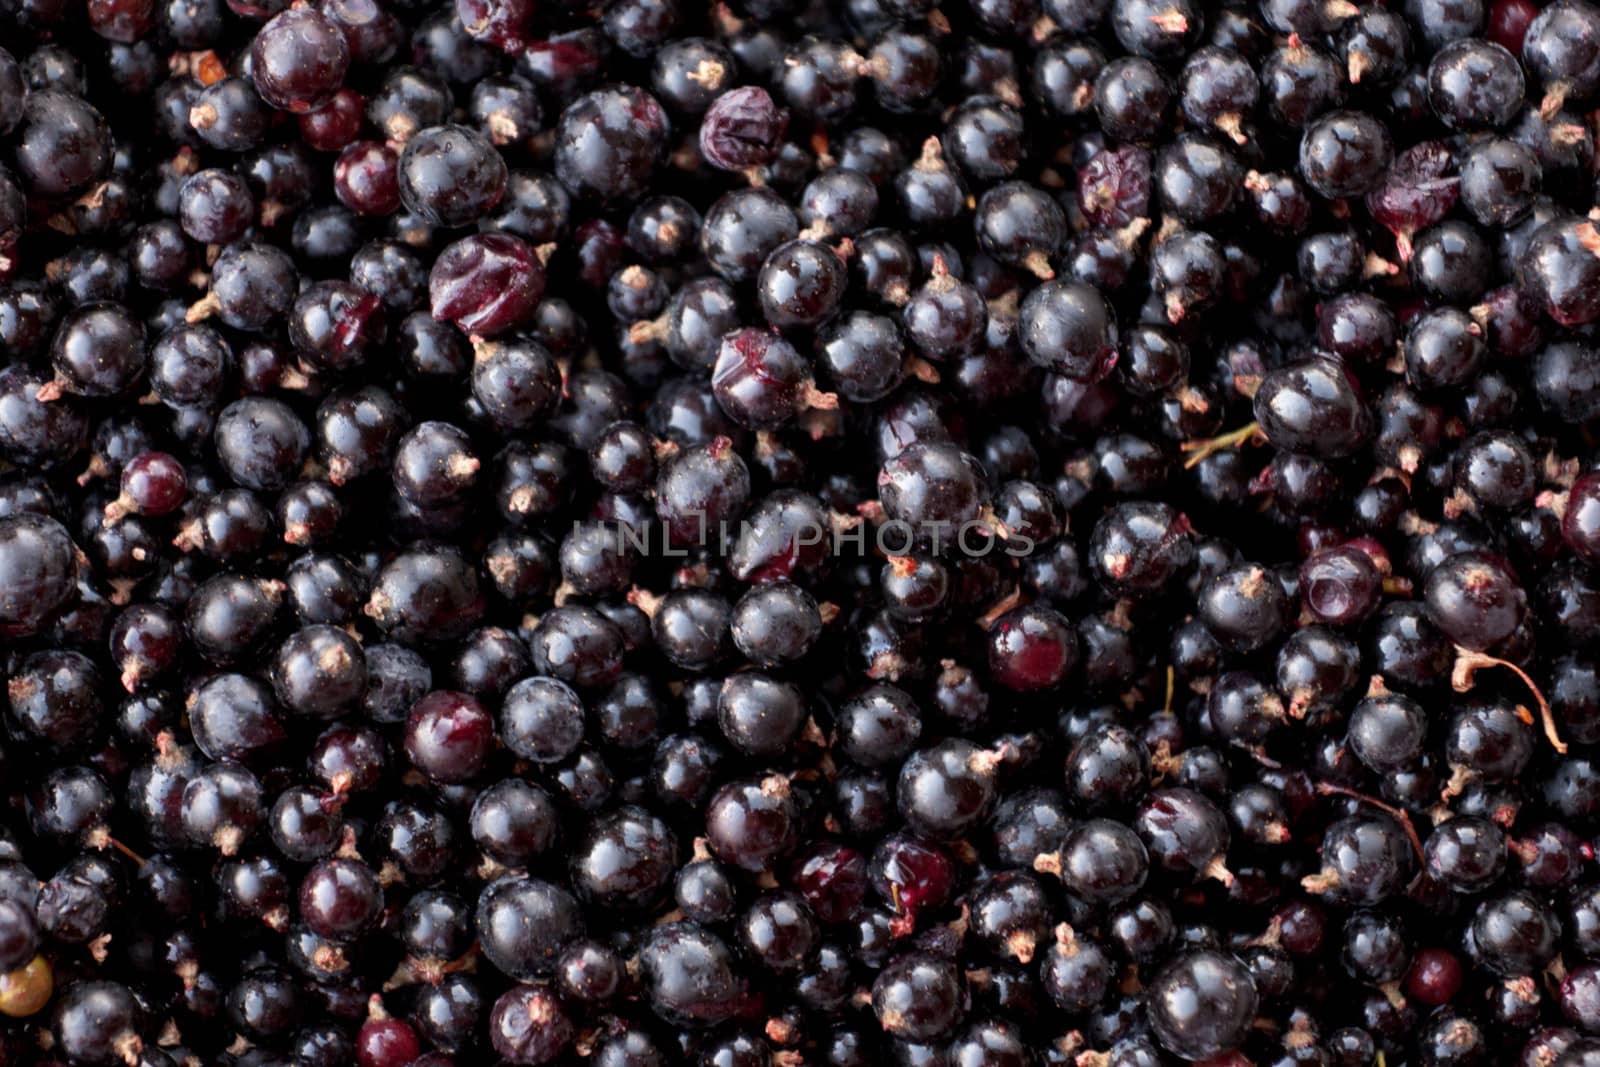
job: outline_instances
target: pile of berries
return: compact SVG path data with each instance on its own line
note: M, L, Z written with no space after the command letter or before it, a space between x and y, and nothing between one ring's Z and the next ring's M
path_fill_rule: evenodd
M330 0L0 0L0 1067L1181 1067L1598 1067L1600 1047L1600 9L1583 0Z

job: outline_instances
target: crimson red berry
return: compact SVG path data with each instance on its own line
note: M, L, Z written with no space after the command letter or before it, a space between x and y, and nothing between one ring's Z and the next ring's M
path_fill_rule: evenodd
M442 251L429 276L428 285L433 318L454 323L468 334L492 336L520 325L530 318L545 289L545 270L537 254L522 240L505 234L481 234L459 240Z
M1405 989L1408 994L1423 1003L1432 1006L1442 1005L1451 1000L1460 989L1463 979L1462 968L1455 955L1446 950L1426 947L1415 954L1405 980Z
M469 780L483 768L494 743L494 720L477 700L463 693L439 691L427 695L412 708L406 727L405 749L415 767L430 778L439 782L457 782Z
M422 1054L422 1045L414 1029L402 1020L391 1018L374 1018L363 1023L357 1036L357 1062L360 1067L408 1067Z

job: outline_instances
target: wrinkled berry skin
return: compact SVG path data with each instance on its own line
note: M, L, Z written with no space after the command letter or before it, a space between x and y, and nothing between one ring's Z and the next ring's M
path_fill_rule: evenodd
M545 270L537 255L525 242L505 234L480 234L462 239L446 248L436 260L429 277L428 285L432 316L437 320L452 322L468 335L495 336L528 321L545 290Z
M721 170L738 171L765 165L775 157L787 126L787 118L764 89L751 86L734 89L716 98L702 118L698 136L699 151L711 165Z

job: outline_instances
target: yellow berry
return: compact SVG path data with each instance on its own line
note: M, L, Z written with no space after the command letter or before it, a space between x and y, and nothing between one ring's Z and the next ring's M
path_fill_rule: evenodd
M16 1018L31 1016L43 1008L50 1000L53 990L53 979L51 966L44 956L39 955L24 966L0 975L0 1014Z

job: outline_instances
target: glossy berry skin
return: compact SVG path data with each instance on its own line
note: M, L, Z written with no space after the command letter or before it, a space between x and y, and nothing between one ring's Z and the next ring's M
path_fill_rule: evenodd
M1394 821L1382 817L1370 818L1356 816L1336 822L1324 833L1321 850L1325 867L1321 875L1312 875L1304 882L1316 890L1326 883L1329 891L1348 901L1375 904L1401 891L1411 874L1416 859Z
M1202 590L1199 603L1201 619L1223 644L1241 651L1257 650L1278 635L1288 622L1289 606L1284 591L1275 576L1257 564L1241 564L1221 573Z
M272 677L275 692L286 707L299 714L333 719L363 695L367 679L365 659L360 648L348 634L331 626L313 626L296 632L280 646L274 659Z
M31 91L24 102L13 132L15 169L26 190L50 200L77 193L106 174L111 164L110 131L102 114L78 96L56 90Z
M404 206L434 225L461 227L476 221L499 204L506 190L507 164L482 135L464 126L444 125L421 130L407 141L399 162L399 192Z
M563 683L547 678L530 678L517 682L506 694L502 705L500 735L505 744L519 757L537 762L557 762L575 751L582 738L582 705L576 694Z
M718 199L707 210L700 240L701 249L714 270L730 282L738 282L753 277L769 252L784 242L797 237L799 229L797 217L784 200L769 189L750 189L731 192Z
M785 103L797 114L824 122L833 121L843 117L855 106L855 85L858 75L859 56L843 43L816 36L808 36L795 44L783 58L781 68L776 72Z
M182 504L187 494L187 476L178 460L165 452L144 452L133 458L122 470L119 501L125 501L125 508L141 515L158 516L169 514ZM108 509L107 518L113 518L115 513Z
M897 958L881 971L872 989L872 1008L879 1022L888 1033L905 1040L930 1040L949 1034L962 1015L962 984L954 966L950 962L919 954L909 954Z
M398 184L398 153L388 146L375 142L359 141L346 146L334 164L335 191L341 203L361 215L380 216L394 214L401 206Z
M555 173L574 193L609 200L629 199L642 193L663 149L670 125L658 102L650 94L634 88L599 90L580 98L564 110L556 132Z
M1562 535L1567 544L1585 560L1594 561L1600 548L1600 479L1591 473L1581 477L1573 484L1562 520Z
M1168 505L1151 502L1129 502L1117 506L1100 519L1091 534L1090 559L1097 573L1114 588L1125 594L1142 595L1157 592L1193 559L1193 541L1187 520Z
M509 53L519 51L530 43L529 23L534 11L534 5L526 0L499 0L493 3L482 0L457 0L455 7L456 14L464 31L473 38Z
M1598 26L1593 11L1586 6L1572 3L1558 3L1544 10L1525 28L1521 52L1524 63L1546 88L1547 92L1559 93L1557 99L1564 101L1569 95L1582 100L1592 95L1600 81L1600 56L1595 51L1594 38Z
M415 1062L422 1052L422 1046L414 1029L403 1021L395 1019L369 1020L363 1024L356 1037L356 1061L360 1067L386 1067Z
M1217 878L1226 883L1229 876L1225 870L1216 866L1227 849L1229 834L1225 818L1215 803L1203 794L1187 787L1164 788L1149 794L1139 808L1134 827L1149 853L1152 866L1157 866L1180 876Z
M381 302L378 297L350 283L327 280L309 287L298 296L290 313L290 341L307 361L327 371L347 371L364 363L371 350L384 339Z
M45 397L57 395L61 388L83 396L111 396L131 388L145 369L145 330L121 304L98 303L75 309L62 320L51 343L51 359L60 387L45 393Z
M64 992L55 1009L52 1030L57 1046L73 1060L87 1064L109 1064L122 1061L126 1054L136 1059L142 1043L138 1032L143 1024L142 1013L133 995L125 986L109 981L82 982Z
M757 290L763 314L769 324L779 329L816 326L834 313L842 296L845 283L845 268L839 256L831 249L815 241L799 240L782 245L772 251L763 265L757 279Z
M1541 169L1535 154L1515 141L1494 139L1470 152L1462 162L1461 201L1473 218L1483 225L1509 226L1523 218L1533 205L1532 193L1541 176Z
M213 663L224 665L246 659L263 645L273 627L282 597L281 585L222 573L208 580L198 588L186 607L185 619L190 638L197 650Z
M810 381L808 364L782 336L748 328L724 335L712 373L712 389L722 410L741 425L754 429L775 429L793 419L804 407L811 406L819 396Z
M1142 57L1124 56L1113 60L1099 73L1094 86L1096 116L1105 132L1120 139L1146 144L1151 141L1150 120L1164 118L1172 105L1172 87L1169 80L1153 62ZM1148 158L1143 161L1146 178L1139 183L1148 187Z
M1600 315L1600 304L1590 296L1589 280L1593 272L1594 256L1587 250L1596 243L1594 226L1587 220L1564 218L1548 221L1534 233L1518 263L1518 278L1528 292L1556 322L1570 326L1591 322Z
M548 351L536 342L519 339L502 343L479 344L475 349L471 388L473 395L496 425L507 431L528 429L554 413L560 399L561 379L559 368Z
M529 641L535 667L544 674L583 688L593 688L615 682L620 672L623 652L623 635L615 624L595 610L567 605L550 612L540 620Z
M214 439L218 459L235 482L249 489L274 490L286 487L296 473L309 447L309 434L304 424L293 411L279 401L262 398L244 398L225 407L217 417Z
M0 631L14 638L26 637L36 632L52 614L76 595L77 551L67 531L52 519L34 514L22 514L0 519Z
M706 808L706 835L712 852L727 863L749 870L759 870L791 849L795 843L794 809L789 784L782 777L770 776L759 780L741 780L722 787L713 795Z
M227 172L209 169L200 172L187 179L179 191L179 219L184 232L194 240L210 244L223 244L243 235L255 211L255 204L243 179Z
M1065 217L1055 202L1024 183L1003 183L985 193L976 210L975 226L979 245L990 254L1010 266L1025 268L1042 277L1049 277L1050 261L1058 252L1065 239L1066 226Z
M1398 338L1398 327L1391 310L1382 302L1364 293L1343 294L1324 305L1319 315L1318 340L1325 349L1347 360L1359 363L1371 362L1391 352Z
M401 414L391 394L375 387L364 388L329 396L319 407L314 427L317 454L327 467L330 482L337 486L387 466L398 438Z
M1010 612L995 622L990 632L989 649L990 675L1001 685L1011 690L1028 691L1052 688L1060 684L1072 673L1080 656L1077 636L1067 625L1066 619L1053 609L1034 605Z
M478 898L475 926L486 957L504 974L527 980L552 974L561 947L581 932L581 919L576 899L564 889L550 883L524 876L511 876L489 884Z
M226 340L212 326L181 326L167 332L152 346L148 361L148 374L151 390L160 400L175 408L194 407L210 410L217 404L228 374L234 363L234 356ZM287 312L290 304L285 301L280 310Z
M274 107L298 113L310 112L327 103L341 87L350 62L348 41L331 21L313 8L288 10L270 20L257 35L251 49L252 75L258 94Z
M645 941L640 954L643 978L652 1010L668 1022L683 1025L714 1025L732 1018L741 1010L746 994L744 980L737 974L732 950L713 933L692 923L672 923L656 927Z
M1382 577L1369 555L1358 548L1341 546L1316 552L1302 564L1299 578L1302 603L1321 620L1334 625L1347 625L1360 621L1377 609L1381 597Z
M951 444L913 444L883 465L878 476L879 495L889 516L908 525L914 538L920 540L936 534L948 538L952 532L977 519L987 493L983 471L971 456Z
M721 523L733 520L744 511L750 495L750 475L748 467L731 446L731 440L718 437L705 446L691 448L681 453L664 467L656 482L656 510L674 541L683 544L703 543L710 532L719 529Z
M1465 552L1450 557L1431 572L1424 590L1424 599L1432 619L1456 644L1478 651L1488 649L1509 636L1518 624L1525 609L1526 596L1518 580L1504 560L1482 552Z
M1093 381L1107 374L1116 361L1118 336L1115 319L1105 299L1090 287L1077 282L1055 281L1039 287L1029 294L1021 307L1019 325L1022 347L1035 364L1068 377Z
M1361 445L1371 430L1371 414L1344 369L1335 361L1316 357L1268 372L1253 400L1254 413L1268 439L1286 448L1331 457L1349 454Z
M1505 837L1499 827L1489 820L1477 817L1464 816L1449 820L1435 829L1424 844L1424 858L1430 874L1443 880L1454 888L1470 891L1486 888L1496 880L1503 870L1506 862Z
M1151 986L1151 1025L1159 1041L1169 1052L1188 1060L1209 1059L1240 1044L1256 1011L1258 995L1248 970L1233 957L1209 949L1180 954L1157 975Z
M1107 819L1085 821L1067 834L1061 842L1058 862L1062 880L1071 890L1096 903L1114 903L1135 895L1144 884L1149 868L1148 851L1138 835L1124 824Z
M942 360L967 353L980 342L987 319L987 311L977 291L951 274L941 254L934 259L930 279L913 293L903 309L901 318L904 332L915 347L929 359Z
M1166 58L1182 53L1197 39L1204 29L1204 21L1200 10L1186 4L1163 5L1131 0L1111 4L1110 21L1118 40L1132 54L1154 58Z
M1522 99L1524 86L1522 68L1511 53L1497 44L1469 40L1453 42L1437 52L1429 63L1428 74L1429 99L1435 113L1451 128L1486 128L1502 126L1511 119Z
M1338 111L1326 115L1307 128L1300 145L1300 168L1302 175L1314 191L1329 199L1363 195L1375 188L1392 156L1392 144L1387 130L1368 114L1351 111Z
M576 844L572 858L572 866L577 889L584 900L610 907L637 909L647 907L661 898L670 883L678 850L675 836L661 819L641 808L629 807L597 820L584 838Z
M857 403L867 403L884 397L903 381L906 344L899 329L890 318L865 312L847 312L825 328L818 337L818 365L826 370L829 383L842 397Z
M792 743L802 727L806 708L803 696L798 688L756 672L746 672L724 681L718 700L718 724L724 736L738 749L754 756L774 757Z
M453 549L421 548L400 554L382 568L364 611L381 630L396 640L415 643L450 640L463 636L477 623L485 607L474 569Z
M70 459L82 446L89 431L86 414L71 397L45 403L39 399L39 392L52 383L15 364L0 372L0 450L10 461L32 469L47 469Z
M1240 186L1239 166L1232 153L1219 141L1207 135L1193 134L1182 136L1158 155L1153 176L1156 188L1165 207L1188 223L1199 223L1215 218L1231 206Z
M464 694L444 691L429 694L413 707L407 724L406 751L414 766L431 779L441 782L457 782L469 780L477 775L485 763L494 740L494 725L492 717L476 700Z
M1515 891L1485 901L1477 908L1470 926L1483 964L1495 973L1508 976L1529 973L1543 965L1554 950L1557 925L1551 912L1535 897L1523 891Z
M327 103L297 118L302 137L311 148L324 152L339 152L354 141L360 133L365 101L361 95L348 88L338 90Z
M902 767L897 789L897 802L902 814L914 829L930 837L943 838L958 836L988 814L993 802L995 769L998 757L967 742L951 741L915 753Z
M474 803L469 823L474 841L490 856L509 865L525 865L528 860L546 851L555 842L557 831L557 812L549 795L536 787L518 781L503 781L485 790Z
M284 252L272 246L249 241L231 243L222 251L212 269L211 294L217 305L217 315L228 325L238 330L257 331L282 318L292 304L294 295L290 281L293 277L293 263Z
M383 893L373 872L362 863L335 857L314 865L299 886L299 903L302 920L320 935L335 940L348 940L375 922L383 905Z

